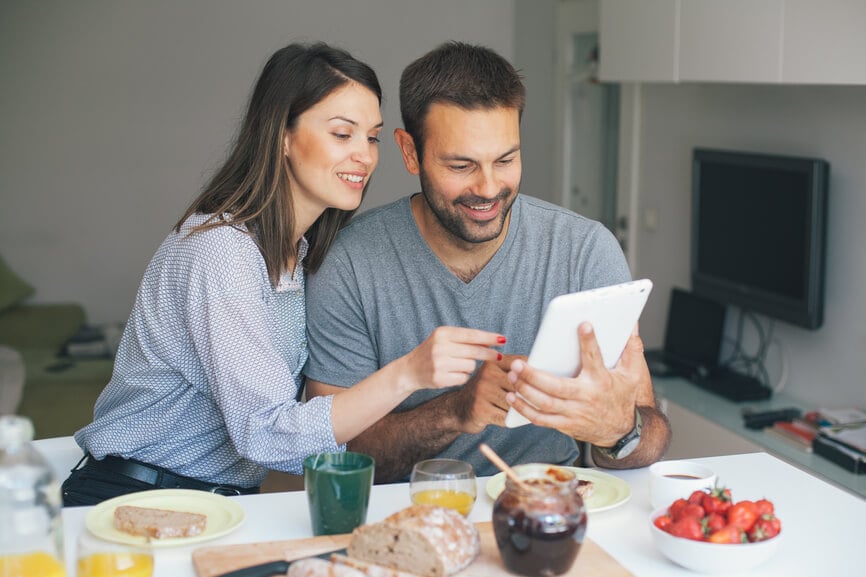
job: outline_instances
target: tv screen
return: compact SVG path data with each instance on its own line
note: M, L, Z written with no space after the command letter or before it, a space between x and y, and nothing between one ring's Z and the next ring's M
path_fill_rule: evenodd
M727 151L698 148L693 151L692 186L692 282L694 292L748 310L810 329L820 328L823 318L825 227L829 164L821 159Z

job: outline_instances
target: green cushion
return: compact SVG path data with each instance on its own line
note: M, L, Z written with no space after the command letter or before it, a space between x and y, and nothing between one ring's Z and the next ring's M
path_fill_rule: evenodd
M0 312L13 307L20 303L34 292L34 288L19 277L8 267L2 257L0 257Z
M45 349L53 354L59 353L69 338L75 334L85 322L86 318L83 308L76 304L41 304L39 305L22 305L0 313L0 343L18 350L33 348Z

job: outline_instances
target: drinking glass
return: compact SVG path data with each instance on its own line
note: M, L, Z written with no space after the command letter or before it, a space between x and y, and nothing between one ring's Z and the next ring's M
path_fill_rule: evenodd
M77 541L77 577L152 577L154 564L152 548L145 544L139 545L106 541L88 533L83 533Z
M413 468L410 479L410 494L412 502L416 504L431 504L455 509L464 516L468 516L474 505L477 490L475 473L471 463L452 459L430 459L416 463Z
M308 456L304 461L304 477L313 534L317 536L350 533L357 527L365 523L375 468L374 459L368 455L354 452L340 452L336 453L322 453Z

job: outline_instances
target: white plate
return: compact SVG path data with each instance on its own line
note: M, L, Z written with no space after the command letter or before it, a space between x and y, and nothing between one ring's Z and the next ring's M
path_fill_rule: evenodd
M200 535L179 538L151 539L149 544L156 547L166 547L186 545L214 539L227 534L236 529L243 522L245 514L241 506L227 497L203 491L186 489L158 489L124 495L107 500L97 505L86 514L85 525L90 532L103 539L114 542L136 544L148 543L147 538L119 531L113 526L114 510L121 505L127 505L203 514L207 516L206 528Z
M588 480L593 482L593 493L585 502L588 513L595 513L611 509L624 504L630 499L631 495L630 487L627 482L615 476L592 469L560 466L559 468L572 471L582 480ZM495 500L504 489L505 477L504 473L498 473L489 479L486 485L486 490L489 496Z

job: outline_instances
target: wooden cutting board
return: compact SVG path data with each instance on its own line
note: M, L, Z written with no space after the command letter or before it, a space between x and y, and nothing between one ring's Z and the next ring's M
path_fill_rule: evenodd
M296 540L243 544L218 547L203 547L196 550L191 554L197 577L214 577L230 571L271 561L296 559L346 547L350 540L351 534L331 536L323 536ZM573 568L563 577L635 577L627 570L591 540L585 539ZM469 567L457 575L479 577L505 577L513 575L504 568L495 540L491 522L476 523L481 537L481 554Z

